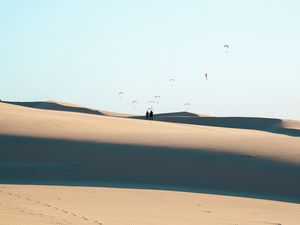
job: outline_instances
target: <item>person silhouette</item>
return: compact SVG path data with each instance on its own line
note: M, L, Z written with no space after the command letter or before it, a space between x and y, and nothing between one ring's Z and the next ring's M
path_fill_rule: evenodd
M150 120L153 120L153 111L151 109L149 116L150 114Z
M147 109L146 114L146 120L150 119L149 118L149 111Z

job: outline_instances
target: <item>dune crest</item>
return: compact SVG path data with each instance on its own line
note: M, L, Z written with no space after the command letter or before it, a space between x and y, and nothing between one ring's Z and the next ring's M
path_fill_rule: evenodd
M48 110L63 111L74 112L90 114L101 115L103 114L100 111L87 108L76 105L75 104L65 103L54 101L48 100L50 101L46 101L26 102L15 102L1 101L4 103L10 104L27 107L31 108Z
M176 113L170 113L158 114L155 116L155 120L160 121L167 122L188 124L205 126L229 128L246 129L263 131L280 134L283 134L291 136L300 137L300 126L298 121L289 120L285 120L270 118L248 117L213 117L205 115L198 114L186 112L180 112ZM143 119L143 116L135 116L131 118Z
M300 121L290 120L285 120L273 118L245 117L213 117L206 115L187 112L175 112L171 113L164 113L155 115L155 121L187 124L207 126L218 127L231 128L246 129L263 131L280 134L283 134L291 136L300 137ZM30 102L3 102L5 103L39 109L62 111L75 112L88 114L101 115L113 117L127 118L138 119L144 119L144 116L135 115L98 110L91 109L77 105L73 104L54 101L48 100L50 101Z

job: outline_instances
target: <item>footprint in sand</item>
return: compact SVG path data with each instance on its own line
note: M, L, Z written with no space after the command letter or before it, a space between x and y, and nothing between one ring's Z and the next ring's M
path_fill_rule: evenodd
M89 220L85 217L81 217L85 220Z
M207 213L213 213L210 211L202 211L200 212Z
M68 211L64 210L60 210L64 213L68 213Z

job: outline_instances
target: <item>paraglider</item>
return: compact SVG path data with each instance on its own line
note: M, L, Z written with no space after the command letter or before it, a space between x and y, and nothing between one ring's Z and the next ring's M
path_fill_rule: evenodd
M155 103L155 101L154 100L149 100L148 102L151 109Z
M226 44L224 46L225 50L226 48L225 53L227 53L228 52L229 46L230 45Z
M124 92L120 91L118 94L120 98L121 100L122 98L122 97L124 94Z
M185 103L184 105L186 108L186 110L187 112L190 105L190 103Z
M137 100L133 100L132 103L134 106L134 108L136 108L136 104L139 102Z
M172 78L168 80L172 88L174 85L175 81L176 80Z
M156 95L155 98L157 103L159 103L160 96L158 95Z

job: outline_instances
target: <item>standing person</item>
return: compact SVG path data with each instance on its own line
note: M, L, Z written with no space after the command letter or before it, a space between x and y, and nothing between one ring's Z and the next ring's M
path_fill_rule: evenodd
M153 111L151 109L150 114L150 120L153 120Z
M149 111L147 109L146 114L146 120L150 119L149 118Z

